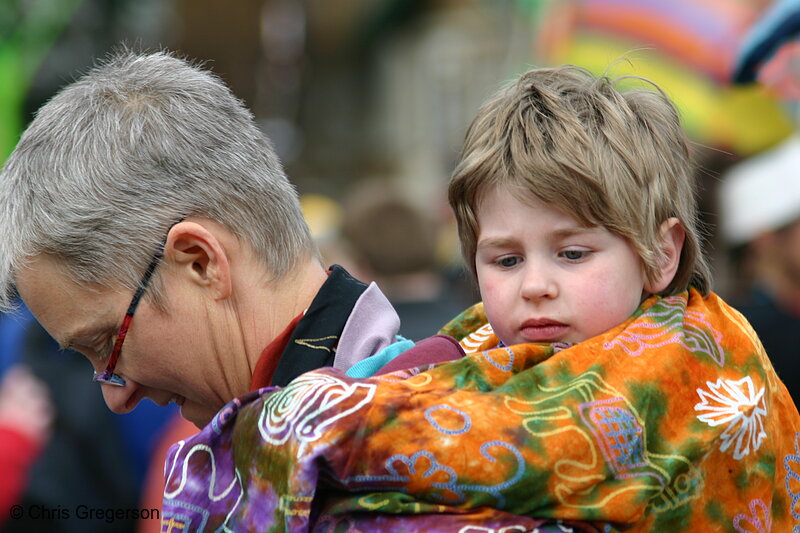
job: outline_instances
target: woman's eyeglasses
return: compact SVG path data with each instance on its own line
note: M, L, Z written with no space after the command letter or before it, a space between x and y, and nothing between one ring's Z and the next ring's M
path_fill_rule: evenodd
M166 236L164 240L148 266L131 301L119 330L107 365L105 370L100 373L94 372L93 381L103 384L107 384L121 387L126 385L125 380L120 376L114 372L125 339L137 307L147 287L156 268L163 256L164 248L166 244Z

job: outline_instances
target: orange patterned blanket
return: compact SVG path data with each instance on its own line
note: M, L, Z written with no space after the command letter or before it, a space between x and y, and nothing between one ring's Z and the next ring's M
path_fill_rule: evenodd
M470 356L426 371L405 371L369 379L352 379L331 368L309 372L280 390L264 390L233 402L200 435L173 448L167 467L164 519L215 528L304 531L530 531L539 526L541 531L669 531L800 532L800 416L748 323L718 297L691 291L678 296L648 299L628 321L601 335L573 346L524 344L500 348L478 304L442 330L460 340Z

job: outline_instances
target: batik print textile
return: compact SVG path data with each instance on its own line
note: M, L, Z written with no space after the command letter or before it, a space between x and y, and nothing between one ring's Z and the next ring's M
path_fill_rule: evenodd
M264 389L230 403L202 433L173 447L166 466L164 531L379 531L482 532L545 531L663 531L800 532L800 417L746 320L717 297L691 291L678 296L648 299L631 319L604 334L573 346L526 344L499 348L479 304L461 315L443 331L457 338L471 355L424 371L406 371L358 381L330 368L304 374L283 389Z

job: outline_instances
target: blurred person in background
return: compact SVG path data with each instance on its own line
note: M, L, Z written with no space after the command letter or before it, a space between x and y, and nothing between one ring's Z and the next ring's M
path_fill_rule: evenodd
M787 386L796 404L800 405L800 136L794 135L775 148L740 162L729 170L724 177L719 190L721 233L730 250L733 263L731 301L745 316L756 331L778 374Z
M12 505L21 503L30 468L49 437L53 418L53 407L46 387L23 365L18 364L9 369L0 381L0 480L0 511L0 526L7 521Z
M400 334L411 340L419 340L433 335L453 317L473 302L457 301L455 292L450 289L440 267L438 256L441 229L434 215L415 206L384 181L374 181L357 187L347 200L344 212L342 235L354 263L353 269L361 279L373 280L382 288L401 318Z

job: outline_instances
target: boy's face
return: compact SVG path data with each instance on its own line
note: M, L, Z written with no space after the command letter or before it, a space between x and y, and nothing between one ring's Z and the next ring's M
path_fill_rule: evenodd
M577 343L602 333L629 318L649 290L640 258L628 241L601 227L586 228L570 215L536 200L516 198L503 187L490 191L477 208L479 231L475 261L478 281L487 316L496 334L507 345L529 342L551 343L556 342Z

